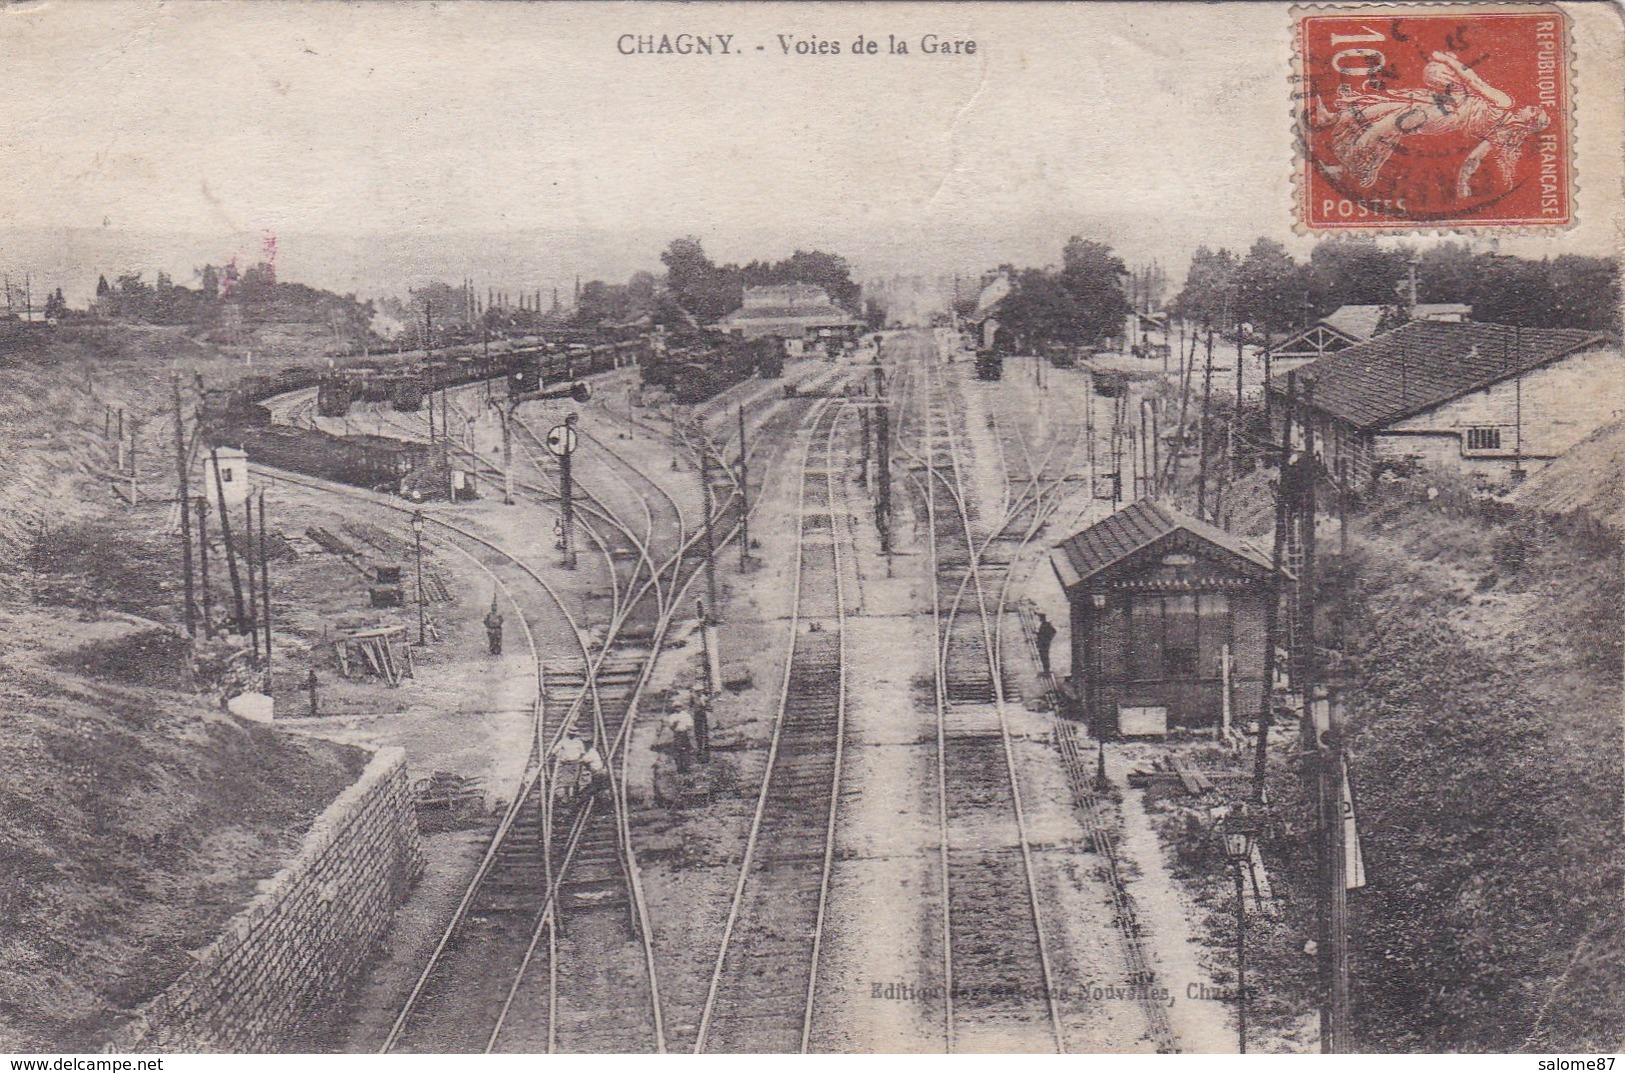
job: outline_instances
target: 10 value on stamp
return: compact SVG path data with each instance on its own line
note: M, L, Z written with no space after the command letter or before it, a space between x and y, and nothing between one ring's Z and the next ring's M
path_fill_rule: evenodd
M1572 223L1572 155L1567 23L1562 12L1550 8L1443 6L1423 8L1371 6L1296 12L1296 47L1299 221L1310 231L1466 230L1565 227Z

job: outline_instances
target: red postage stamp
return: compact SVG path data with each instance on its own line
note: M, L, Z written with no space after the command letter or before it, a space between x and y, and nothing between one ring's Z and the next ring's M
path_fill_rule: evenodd
M1567 28L1562 12L1545 8L1443 4L1436 6L1357 6L1296 11L1299 220L1309 231L1358 231L1566 227L1572 222L1572 160Z

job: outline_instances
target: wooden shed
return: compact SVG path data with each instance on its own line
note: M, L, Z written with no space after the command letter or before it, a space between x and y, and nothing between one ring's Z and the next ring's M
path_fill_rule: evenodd
M1256 718L1261 700L1267 603L1273 592L1270 555L1232 534L1158 502L1142 498L1053 547L1050 560L1070 604L1072 686L1095 735L1109 738L1163 736L1174 730L1217 731L1228 723L1244 725Z

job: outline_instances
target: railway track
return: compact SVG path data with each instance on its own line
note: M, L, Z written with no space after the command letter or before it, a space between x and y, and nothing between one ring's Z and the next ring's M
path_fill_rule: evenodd
M623 948L631 938L648 977L629 980L621 995L645 996L640 1014L620 1037L627 1049L661 1049L657 983L647 939L647 914L637 882L635 861L625 847L624 785L612 775L608 795L578 800L557 825L552 811L561 765L545 763L551 748L568 732L589 733L599 743L609 742L613 733L604 712L623 708L626 723L651 660L638 656L629 675L628 652L611 641L595 653L558 593L533 568L472 527L434 512L424 515L431 527L455 539L445 542L473 560L511 600L537 669L532 761L453 917L385 1042L385 1050L492 1050L540 949L546 953L548 1043L557 1043L557 905L584 915L617 911ZM575 638L583 672L579 689L544 704L545 671L530 620L513 593L517 582L531 583L548 594ZM278 481L334 493L402 513L416 509L383 496L298 475L271 473ZM511 967L507 976L490 970L505 962Z
M938 640L935 686L942 959L945 984L944 1029L946 1049L1066 1049L1008 723L994 634L997 627L982 574L982 557L989 535L977 536L978 514L966 490L960 438L950 397L926 363L917 370L924 383L914 429L919 447L902 446L913 462L909 474L927 521L929 564L934 587L933 614ZM1004 529L1009 504L991 533Z
M838 441L844 410L826 403L816 411L803 456L798 500L799 534L789 644L767 762L696 1039L694 1051L777 1052L806 1051L817 1006L820 959L838 812L846 715L845 576L851 568L844 485ZM811 465L816 447L821 465Z
M1038 559L1022 554L1062 508L1077 466L1085 466L1091 488L1094 470L1078 457L1088 446L1084 431L1074 427L1068 436L1045 443L1041 453L1035 451L1024 428L1032 429L1034 414L1024 408L1015 418L995 412L989 414L990 427L997 435L1005 488L1000 525L986 534L977 553L982 588L995 594L992 616L994 661L1002 667L1010 622L1011 595L1019 575L1029 574ZM1136 994L1144 1019L1144 1037L1161 1053L1177 1053L1180 1048L1163 1004L1155 999L1155 972L1117 858L1115 841L1101 817L1088 766L1081 754L1074 726L1057 722L1053 737L1088 840L1103 865L1102 876L1121 955L1124 980ZM1030 643L1024 635L1016 643Z

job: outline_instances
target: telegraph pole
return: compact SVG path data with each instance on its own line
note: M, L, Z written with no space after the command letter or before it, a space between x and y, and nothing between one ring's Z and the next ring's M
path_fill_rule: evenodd
M746 568L749 557L749 547L748 453L744 412L742 404L737 407L738 428L740 444L739 453L739 468L740 530L739 543L741 572Z
M272 626L271 599L268 565L265 506L265 493L262 488L258 496L259 509L260 571L262 591L262 623L265 646L265 675L267 696L271 694Z
M565 567L572 568L576 565L573 544L573 486L572 459L570 454L560 455L561 535L561 541Z
M1262 692L1253 777L1253 801L1260 806L1265 805L1268 736L1273 723L1274 683L1283 560L1289 517L1289 504L1294 493L1290 485L1292 417L1296 393L1295 372L1289 372L1287 387L1288 400L1282 438L1278 455L1275 524L1271 572L1266 607Z
M889 407L885 397L884 369L879 364L878 351L874 371L877 404L876 419L876 472L879 501L877 520L879 526L882 551L889 556L892 550L891 519L891 488L889 464Z
M710 615L715 615L718 607L715 567L715 548L713 518L714 508L713 495L710 477L710 452L703 426L696 422L700 443L698 472L701 485L704 528L705 570Z
M138 506L137 453L138 423L132 422L130 434L129 459L129 500L132 510Z
M1198 431L1198 462L1197 517L1207 521L1206 506L1207 462L1207 438L1213 366L1213 332L1210 324L1206 332L1206 358L1203 385L1202 403Z
M247 568L247 625L256 658L260 650L260 642L258 630L258 588L254 563L255 536L254 529L254 504L250 499L245 501L245 536L244 563Z
M175 406L175 441L178 481L178 494L184 590L184 615L187 632L190 637L196 637L196 616L191 539L189 483L184 431L182 403L178 373L171 377Z
M228 573L233 593L234 626L235 632L242 633L244 628L244 608L243 593L232 541L229 514L224 496L223 484L218 463L218 450L211 447L211 460L214 473L214 481L220 514L220 523L228 569Z
M511 402L505 409L499 405L498 410L502 434L502 449L504 488L504 505L514 505L511 424L513 417L513 406Z
M212 639L214 635L212 612L212 596L209 582L207 518L208 509L206 494L197 497L196 504L200 561L200 578L203 624L206 638Z

